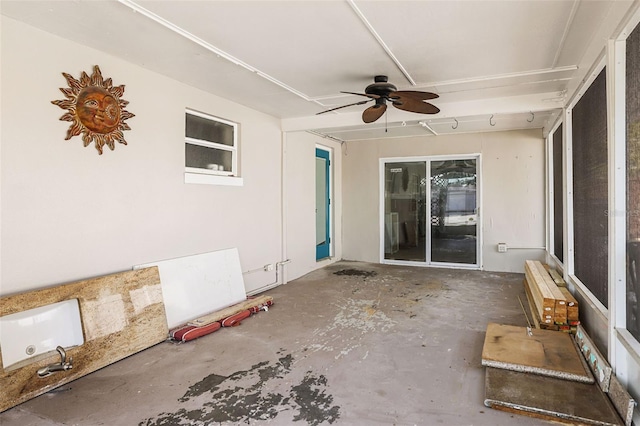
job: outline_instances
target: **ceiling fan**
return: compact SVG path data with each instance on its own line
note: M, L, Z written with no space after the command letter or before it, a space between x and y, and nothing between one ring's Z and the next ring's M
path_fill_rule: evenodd
M425 114L436 114L441 110L433 105L424 101L440 97L437 94L419 91L398 91L395 85L388 83L388 77L383 75L374 76L374 83L367 86L364 93L347 92L343 91L344 93L368 97L369 99L350 104L344 105L317 113L322 114L346 107L357 105L362 105L368 102L375 100L375 104L364 110L362 118L365 123L370 123L374 122L383 115L387 108L387 101L397 108L407 111Z

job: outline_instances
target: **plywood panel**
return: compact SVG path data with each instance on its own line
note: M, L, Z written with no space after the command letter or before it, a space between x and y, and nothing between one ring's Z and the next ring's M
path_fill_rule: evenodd
M532 329L530 336L525 327L521 327L489 323L487 329L482 355L482 365L492 367L527 372L586 383L594 383L594 379L572 339L569 334L555 331L539 329Z
M581 383L543 376L494 368L487 368L485 379L485 405L492 408L533 417L572 424L591 425L623 425L622 421L606 395L594 384Z
M246 300L246 296L238 252L236 248L217 251L160 261L134 266L134 270L155 265L159 268L167 320L169 328L177 327L199 317Z
M78 299L85 343L79 347L67 348L67 356L73 358L73 369L56 373L43 378L38 377L37 370L47 365L60 362L60 355L55 351L26 362L8 372L0 364L0 412L101 368L165 340L168 334L158 269L154 267L129 271L5 297L0 300L0 317L38 307L71 299Z

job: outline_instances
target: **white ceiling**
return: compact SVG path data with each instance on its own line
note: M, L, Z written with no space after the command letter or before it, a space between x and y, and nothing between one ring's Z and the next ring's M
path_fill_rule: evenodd
M1 14L108 53L206 91L283 119L284 130L310 130L343 140L548 127L596 61L607 39L614 33L634 2L630 0L584 1L577 0L445 1L337 1L151 1L147 0L93 1L0 1ZM363 92L377 74L384 74L401 90L423 90L437 93L441 97L431 102L442 110L437 115L423 115L389 108L386 116L371 124L362 124L361 113L368 105L355 106L316 116L320 111L365 99L339 91Z

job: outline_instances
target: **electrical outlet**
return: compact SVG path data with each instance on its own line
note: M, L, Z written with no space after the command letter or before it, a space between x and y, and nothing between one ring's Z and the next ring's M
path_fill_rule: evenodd
M273 271L274 267L274 265L272 264L268 264L264 266L264 271Z
M505 243L498 243L498 252L501 253L506 253L507 251L507 244Z

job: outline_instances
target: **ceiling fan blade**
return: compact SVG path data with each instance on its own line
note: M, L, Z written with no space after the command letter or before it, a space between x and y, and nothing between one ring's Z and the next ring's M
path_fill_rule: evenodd
M362 114L362 118L365 123L370 123L374 122L383 115L387 108L387 104L376 104L366 109Z
M403 110L417 113L430 114L435 114L441 111L440 109L433 105L422 101L410 98L402 98L398 100L393 100L393 105L397 108Z
M395 99L396 97L403 98L409 98L417 100L427 100L434 99L440 97L437 94L428 92L416 91L395 91L390 94L390 99Z
M341 106L330 109L316 113L316 115L318 115L333 111L344 108L357 105L361 105L367 103L371 101L371 99L369 100L365 100L354 103Z
M373 94L358 93L354 92L341 91L341 93L356 95L360 96L364 96L368 97L372 99L379 99L380 97L379 95Z

